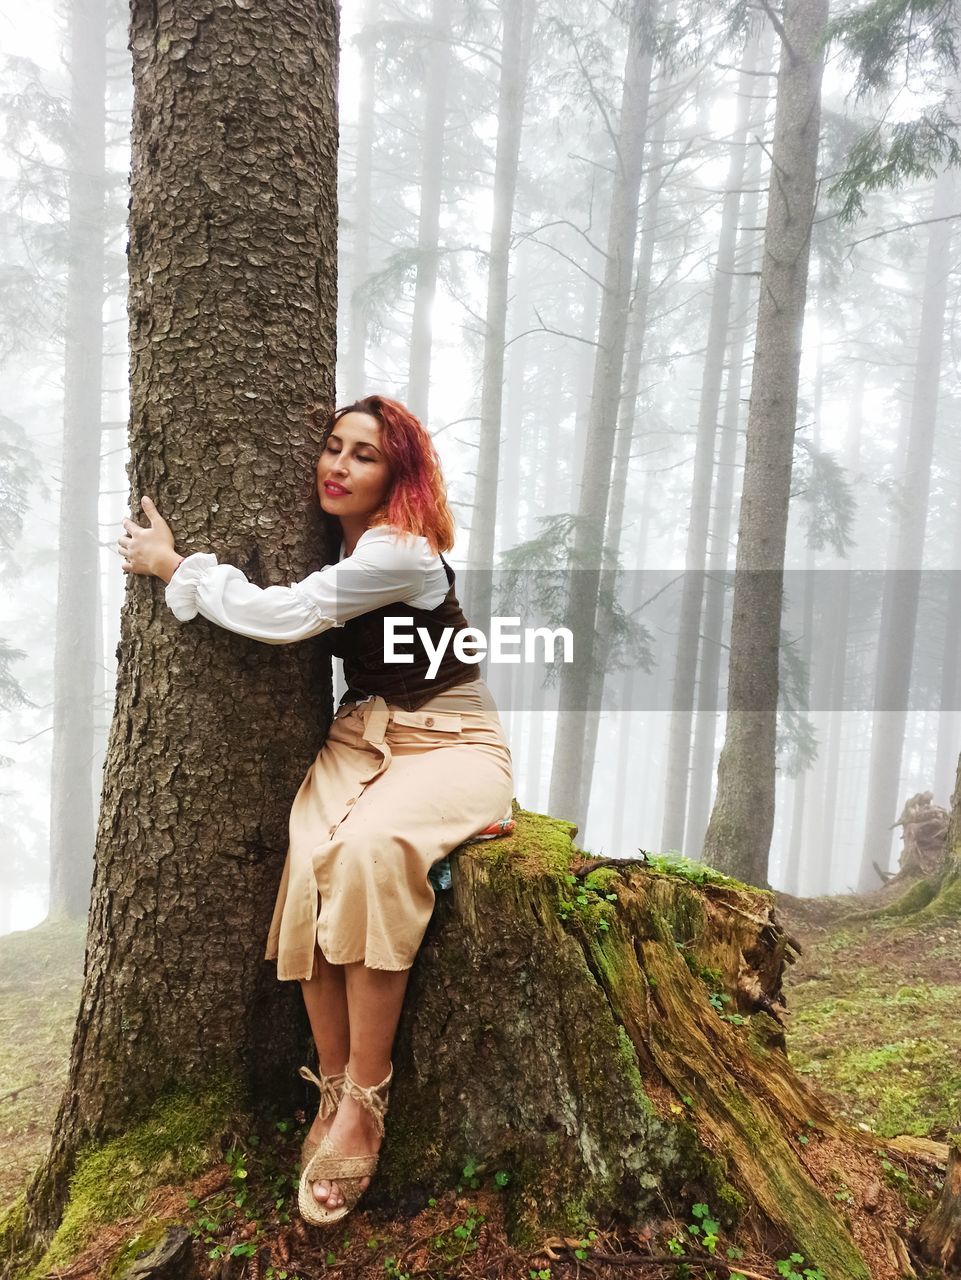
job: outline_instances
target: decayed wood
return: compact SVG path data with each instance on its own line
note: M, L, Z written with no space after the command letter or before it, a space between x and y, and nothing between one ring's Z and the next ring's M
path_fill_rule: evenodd
M929 1260L944 1269L952 1269L961 1265L961 1139L956 1137L950 1148L944 1182L938 1204L920 1226L919 1237L923 1251Z

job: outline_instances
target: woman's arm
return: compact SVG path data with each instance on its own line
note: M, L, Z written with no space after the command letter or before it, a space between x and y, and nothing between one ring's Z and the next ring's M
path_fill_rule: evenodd
M128 534L126 556L135 555L135 564L151 563L152 569L132 568L136 572L152 572L166 581L165 600L179 621L186 622L200 614L221 627L266 643L285 644L307 639L373 609L399 601L434 608L447 592L436 582L426 589L425 577L434 567L435 559L424 539L399 534L383 526L369 530L359 539L353 555L288 586L259 587L249 582L238 567L218 563L216 555L201 551L180 559L167 545L152 546L151 531L133 525ZM144 510L150 516L152 529L163 523L149 499L144 499ZM172 567L171 555L180 562Z

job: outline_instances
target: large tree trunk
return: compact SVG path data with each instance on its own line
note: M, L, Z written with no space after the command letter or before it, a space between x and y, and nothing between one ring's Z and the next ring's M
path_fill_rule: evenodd
M137 0L131 13L134 95L130 237L131 489L134 514L145 492L170 519L182 551L214 550L262 585L304 576L324 563L313 473L318 440L303 416L307 399L330 403L333 387L336 305L337 8L290 0L267 11L197 1L189 16ZM48 1157L28 1191L27 1230L41 1242L59 1222L79 1145L121 1132L168 1088L195 1092L216 1076L268 1102L288 1099L305 1026L297 984L278 984L262 953L285 854L290 802L321 739L330 708L329 665L322 646L266 647L197 620L182 627L165 608L160 580L130 577L122 621L116 706L106 764L82 994L66 1087Z
M953 224L955 176L950 168L939 179L935 189L929 230L908 443L894 561L886 572L879 640L864 839L858 883L861 892L878 888L877 867L887 870L892 838L891 825L898 810L902 752L910 687L937 410Z
M564 665L561 675L550 796L550 811L584 823L579 811L580 784L584 761L584 733L590 711L601 563L620 397L638 214L638 199L653 65L652 38L657 0L647 0L628 9L628 44L607 239L605 268L588 433L589 464L584 467L577 514L570 593L563 624L577 637L572 662Z
M96 674L101 664L98 641L99 512L105 232L105 113L107 14L104 0L73 0L70 17L71 101L70 108L68 262L66 291L63 449L62 453L51 770L49 917L83 919L88 911L94 851L94 822L91 766L95 751L94 725Z
M753 371L735 577L725 741L719 761L717 795L704 843L704 858L713 865L751 883L765 885L774 813L776 727L784 556L794 442L799 371L811 228L814 216L823 60L821 37L827 20L828 0L799 0L785 7L756 346Z

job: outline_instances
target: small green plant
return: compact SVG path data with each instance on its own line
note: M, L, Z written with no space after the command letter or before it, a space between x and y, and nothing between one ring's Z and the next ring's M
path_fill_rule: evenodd
M465 1220L457 1225L451 1230L434 1236L433 1247L445 1263L455 1263L467 1254L476 1250L478 1244L477 1229L486 1219L475 1206L468 1205Z
M394 1280L411 1280L410 1272L402 1270L399 1265L397 1259L392 1256L384 1259L384 1265L387 1275Z
M720 1223L711 1217L710 1210L707 1204L699 1203L693 1206L691 1212L696 1221L688 1225L688 1232L698 1238L711 1255L715 1253L720 1231Z
M776 1261L775 1268L778 1275L783 1277L787 1280L825 1280L824 1272L815 1267L806 1267L802 1270L797 1269L805 1261L804 1256L797 1253L791 1253L788 1258Z
M551 1280L551 1272L549 1267L545 1268L537 1269L533 1268L529 1269L529 1274L530 1280Z
M559 916L565 924L572 916L589 930L608 931L614 912L612 904L617 902L617 894L605 891L601 886L589 884L586 877L582 882L574 873L567 873L563 878L557 906Z

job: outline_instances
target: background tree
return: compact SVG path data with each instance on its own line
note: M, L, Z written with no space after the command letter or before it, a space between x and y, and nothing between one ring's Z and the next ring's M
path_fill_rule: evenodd
M724 746L719 760L717 795L704 843L704 858L714 866L749 882L766 886L769 850L774 818L774 783L784 558L796 419L801 343L811 231L815 208L824 30L827 18L827 0L802 0L785 10L781 39L781 57L758 322L739 525L731 639L728 708Z

